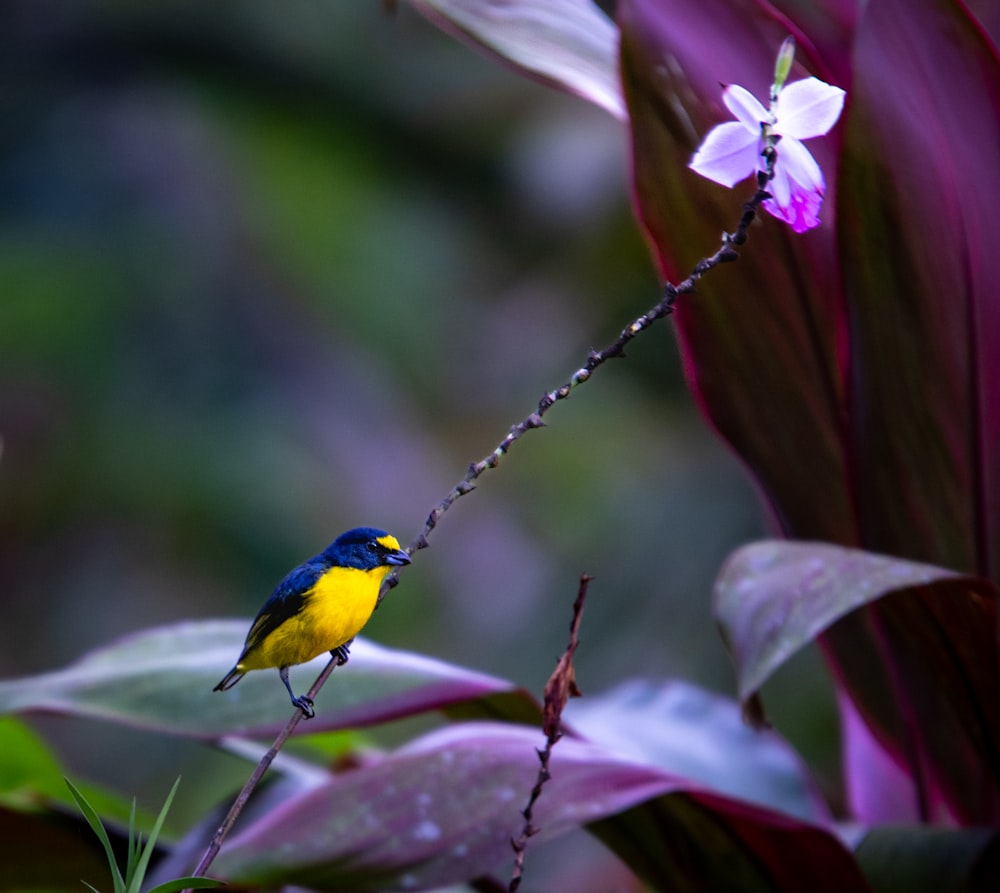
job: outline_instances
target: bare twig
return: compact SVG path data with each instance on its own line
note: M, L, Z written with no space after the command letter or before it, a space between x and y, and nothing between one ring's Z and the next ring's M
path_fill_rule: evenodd
M721 264L737 260L739 255L735 247L746 243L748 228L755 218L759 207L770 195L765 188L773 176L773 168L777 156L772 144L764 149L766 169L757 174L757 190L751 199L744 204L741 218L734 232L723 233L719 247L714 254L700 260L693 268L688 277L678 284L667 283L659 302L624 328L614 342L599 351L591 351L584 365L575 371L564 384L544 394L533 411L513 426L490 454L469 466L465 475L430 512L420 533L408 546L407 551L411 554L429 546L428 538L440 519L458 499L475 489L477 480L488 470L496 467L514 443L531 430L544 427L543 417L555 404L567 398L577 386L587 381L595 371L611 359L624 357L626 348L632 340L659 320L672 314L679 296L694 292L698 281L708 272ZM399 569L391 572L383 582L378 603L398 584Z
M736 247L745 243L748 229L763 201L770 197L766 188L773 175L776 153L772 140L764 150L766 169L758 173L756 194L744 204L741 218L734 232L723 233L720 245L715 253L699 261L686 279L677 284L667 283L659 302L624 328L614 342L600 351L591 351L584 365L577 369L563 385L542 395L535 410L513 426L492 452L481 460L470 465L465 475L430 512L420 533L407 547L410 554L428 547L428 536L457 499L474 490L479 477L497 466L513 444L529 431L544 426L543 416L557 403L569 397L574 389L588 380L595 371L611 359L624 357L626 345L658 320L672 314L679 296L693 292L703 275L721 264L738 260ZM529 814L548 774L548 755L561 734L558 729L561 712L567 696L579 694L572 678L572 653L576 646L575 638L589 577L583 576L575 607L570 646L546 687L546 712L545 727L548 743L539 756L542 764L536 786L525 812L525 823L520 851L517 841L513 842L518 855L510 890L517 890L523 858L523 844L534 832ZM237 797L225 819L216 832L194 874L202 875L217 855L225 838L259 781L304 715L296 709ZM313 699L338 663L338 658L332 658L307 693ZM378 604L398 582L398 570L394 570L383 582L378 599ZM550 725L549 707L550 695L558 706L553 715L555 726ZM565 687L558 692L549 691L557 677ZM563 660L567 664L560 676Z
M268 751L263 756L234 801L226 816L213 836L201 860L193 873L194 876L203 876L217 855L226 837L261 779L287 740L305 715L302 711L296 708ZM340 656L332 656L307 693L307 698L314 699L324 683L336 667L344 663Z
M552 749L562 736L561 723L562 713L569 698L580 696L581 692L576 685L573 657L578 645L578 633L587 592L591 577L583 573L580 578L577 596L574 602L569 641L545 687L543 710L543 730L546 736L546 746L537 752L540 763L539 770L526 807L522 811L524 822L520 835L511 841L515 859L508 893L515 893L519 888L523 875L523 863L528 840L540 830L533 823L533 811L545 784L551 777L549 766Z

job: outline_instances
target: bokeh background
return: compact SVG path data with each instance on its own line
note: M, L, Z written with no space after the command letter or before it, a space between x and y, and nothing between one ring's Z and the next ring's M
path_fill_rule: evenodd
M378 2L157 2L9 0L0 32L0 518L0 677L52 670L126 632L183 619L253 615L284 571L358 523L386 527L407 543L448 489L551 389L657 299L658 279L629 206L627 139L622 125L588 104L535 85L439 33L402 2L392 14ZM502 675L539 693L565 643L579 574L594 574L576 663L584 692L600 692L629 677L679 677L731 694L732 674L709 615L711 582L730 549L767 532L749 477L701 421L686 390L670 323L666 321L549 414L547 428L530 434L450 512L365 632L378 641ZM80 775L140 793L157 753L176 758L176 743L72 720L38 717L32 721ZM822 768L832 766L837 746L832 714L815 655L805 655L770 687L777 725Z

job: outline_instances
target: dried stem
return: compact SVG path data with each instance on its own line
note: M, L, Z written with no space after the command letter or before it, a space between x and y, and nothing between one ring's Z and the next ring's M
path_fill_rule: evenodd
M549 765L553 747L562 738L561 715L569 698L581 695L575 681L575 672L572 660L578 644L578 635L584 605L591 577L583 573L580 578L578 591L574 604L568 645L544 688L543 729L546 736L545 748L537 751L540 763L538 773L527 804L522 811L524 822L519 836L511 841L515 859L508 893L517 891L523 877L523 863L528 840L540 830L533 824L533 811L545 784L551 777Z

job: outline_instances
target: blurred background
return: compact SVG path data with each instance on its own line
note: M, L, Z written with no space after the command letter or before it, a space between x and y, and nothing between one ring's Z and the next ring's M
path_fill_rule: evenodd
M152 5L110 1L10 0L0 36L0 583L3 592L0 676L9 677L55 669L124 633L182 619L253 615L284 572L352 525L381 525L408 543L438 500L552 389L658 298L658 279L629 206L627 135L619 122L581 101L531 83L436 31L402 2L392 14L378 3L165 0ZM580 687L596 694L629 677L680 677L731 695L733 676L710 616L710 585L729 550L767 532L749 478L698 417L685 387L671 326L667 321L559 406L451 511L365 631L373 639L507 677L538 693L564 646L579 574L594 574L577 659ZM63 719L33 719L74 771L141 793L150 754L176 744ZM814 654L780 677L770 706L780 729L823 767L837 756L832 716Z

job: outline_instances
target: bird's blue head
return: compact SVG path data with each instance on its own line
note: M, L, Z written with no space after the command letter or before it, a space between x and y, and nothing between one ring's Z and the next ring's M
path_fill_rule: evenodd
M350 530L341 535L321 553L320 557L332 565L366 570L370 570L383 566L400 566L409 564L411 560L408 554L402 550L397 539L382 529L363 527Z

